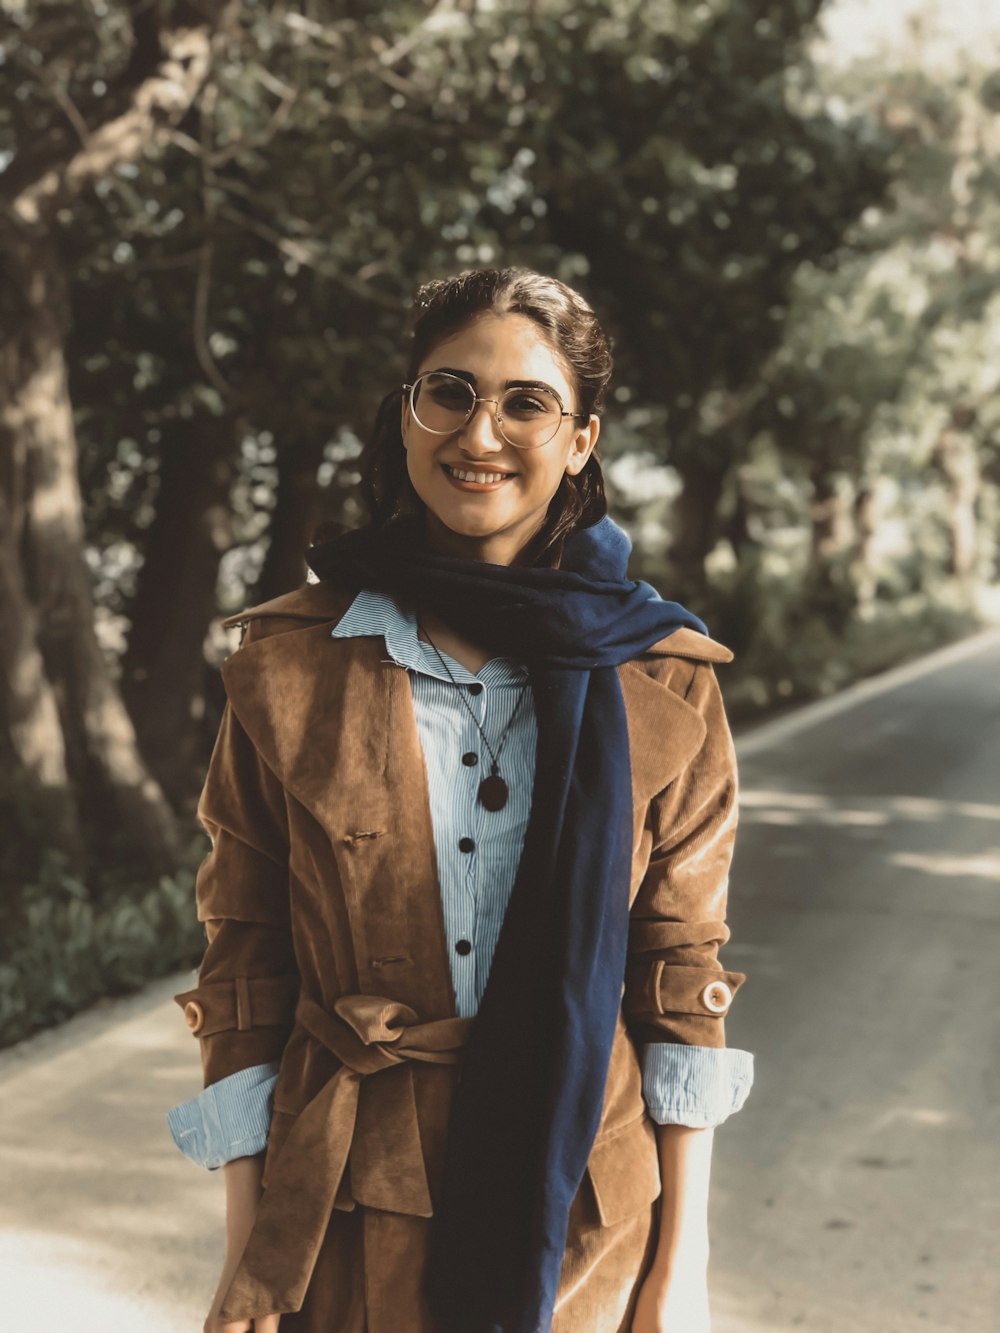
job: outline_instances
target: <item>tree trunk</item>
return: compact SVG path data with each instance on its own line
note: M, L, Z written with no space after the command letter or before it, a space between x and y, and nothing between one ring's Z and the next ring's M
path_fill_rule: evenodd
M975 577L977 553L977 507L980 485L980 476L977 452L967 432L952 422L941 431L934 448L934 462L945 483L950 562L950 572L961 584L970 585Z
M255 601L266 600L296 588L304 581L307 572L303 554L310 541L320 514L320 495L317 476L324 452L324 439L318 437L279 446L277 496L269 527L269 544L265 560L255 591Z
M135 600L130 610L131 630L122 669L122 691L136 727L143 755L176 807L189 798L202 759L200 719L205 711L204 640L215 611L219 566L222 555L232 546L230 495L236 456L236 424L230 416L184 418L164 441L156 513L148 534Z
M0 814L18 827L3 828L2 840L6 852L26 835L24 809L15 788L15 775L20 773L32 792L23 794L37 801L36 819L46 830L46 844L63 852L74 867L83 865L83 842L66 764L66 757L55 694L46 676L36 638L37 615L25 597L16 533L21 529L7 497L14 489L7 477L0 487Z
M877 489L871 480L861 480L855 493L853 515L856 538L854 569L854 581L857 592L857 607L859 615L865 619L871 618L876 608L877 576L874 558L874 545L878 519L878 500Z
M76 792L80 822L100 837L103 832L124 839L139 862L156 873L174 866L177 833L171 810L141 761L133 728L96 636L91 585L85 555L82 503L77 468L76 445L63 350L67 304L64 280L52 236L44 231L28 239L8 235L6 277L9 293L19 288L19 317L0 354L3 378L0 384L0 438L12 458L23 458L23 490L13 515L23 557L22 616L29 603L33 610L21 623L21 639L34 627L36 642L58 711L66 769Z
M703 590L707 579L705 562L717 539L719 530L719 510L728 468L728 460L702 455L687 459L678 467L683 480L683 488L674 508L674 525L669 560L678 587L686 597Z
M854 532L850 498L846 488L838 483L838 477L823 467L812 470L811 478L813 490L809 505L812 559L817 567L827 566L852 545Z
M210 70L212 29L224 10L213 0L205 12L183 3L173 6L174 30L161 32L162 5L131 5L133 43L129 59L106 85L105 97L76 110L81 123L71 137L63 126L26 144L0 177L0 452L5 508L15 530L5 539L17 548L5 571L3 612L16 647L5 645L5 671L26 672L5 688L6 749L25 753L28 772L60 781L64 770L73 786L78 826L86 829L98 855L114 842L117 856L158 872L175 865L176 827L170 807L140 758L134 729L96 637L91 586L85 555L82 502L64 348L68 307L64 276L54 237L59 217L88 186L168 135L190 106ZM55 736L53 705L58 714L61 740ZM40 756L48 732L50 754ZM40 658L48 685L40 682Z

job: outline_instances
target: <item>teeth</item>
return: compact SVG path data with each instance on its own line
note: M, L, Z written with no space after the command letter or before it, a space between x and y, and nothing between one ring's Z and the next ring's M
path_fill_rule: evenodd
M450 474L459 479L482 484L486 484L504 479L508 474L491 472L475 472L457 469L449 465L445 465Z

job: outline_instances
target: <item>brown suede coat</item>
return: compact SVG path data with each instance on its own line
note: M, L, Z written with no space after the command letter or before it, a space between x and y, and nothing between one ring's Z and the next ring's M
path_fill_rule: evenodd
M260 1061L281 1060L256 1224L221 1311L224 1319L290 1311L281 1327L342 1333L431 1333L416 1281L411 1298L392 1303L392 1272L419 1266L428 1224L440 1186L451 1094L471 1019L457 1018L448 962L425 773L407 672L389 660L382 637L332 638L330 631L353 599L350 591L313 583L225 621L246 626L243 641L222 667L228 699L198 811L214 843L198 873L196 897L208 941L196 988L175 996L200 1043L205 1086ZM564 1309L552 1327L575 1333L624 1330L641 1260L650 1258L660 1181L655 1131L643 1100L636 1042L646 1040L722 1046L724 1012L744 976L720 968L728 874L736 822L736 774L733 747L712 663L732 660L728 648L683 628L618 669L628 718L634 813L629 962L598 1132L570 1220ZM368 1217L358 1289L364 1313L334 1314L336 1294L318 1291L352 1215ZM571 1271L569 1256L586 1250L586 1265ZM579 1295L591 1272L597 1298Z

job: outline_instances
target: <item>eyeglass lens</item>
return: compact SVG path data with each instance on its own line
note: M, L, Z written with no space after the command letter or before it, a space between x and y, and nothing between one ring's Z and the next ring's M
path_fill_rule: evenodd
M551 440L561 424L562 409L558 399L545 391L535 388L512 388L503 395L498 403L499 427L501 433L511 444L521 448L536 448ZM432 372L419 377L413 385L412 396L413 411L419 425L433 433L449 434L462 428L472 415L476 404L475 390L468 382L450 374Z

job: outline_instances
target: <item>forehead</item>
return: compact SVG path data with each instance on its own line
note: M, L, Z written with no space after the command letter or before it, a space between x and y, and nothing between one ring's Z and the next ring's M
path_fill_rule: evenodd
M542 329L529 317L515 313L499 315L488 313L476 317L470 324L435 345L420 362L418 373L444 366L466 371L475 376L478 390L497 388L507 380L537 380L547 382L565 398L572 393L571 380L561 356L548 342Z

